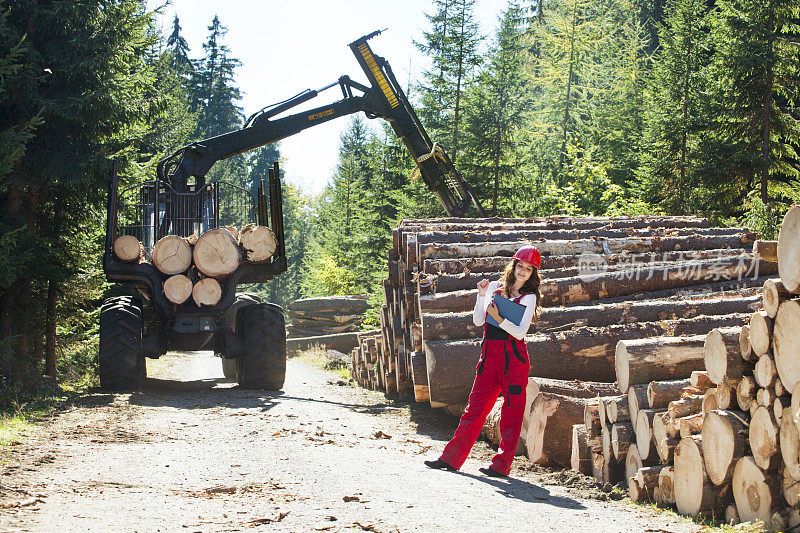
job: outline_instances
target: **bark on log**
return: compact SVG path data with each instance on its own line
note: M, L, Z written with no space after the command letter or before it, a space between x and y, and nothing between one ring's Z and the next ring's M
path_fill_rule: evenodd
M616 346L615 355L615 368L617 381L621 391L627 392L629 385L647 383L654 380L663 380L688 377L692 371L703 369L703 345L706 336L700 335L690 337L667 337L645 338L634 340L620 340Z
M639 503L650 501L653 499L653 492L647 490L647 487L641 485L635 477L628 478L628 495L632 502Z
M780 489L775 472L763 472L756 463L753 457L745 456L738 460L734 471L732 484L733 494L740 519L744 522L754 522L760 520L767 524L780 505Z
M628 449L630 445L635 443L636 437L633 426L630 422L624 422L620 423L614 423L611 427L611 441L612 451L615 459L619 461L623 461Z
M741 379L744 363L739 350L739 344L740 328L715 328L706 337L704 345L704 354L705 368L711 381L717 385L721 384L727 378ZM752 324L750 329L752 338Z
M425 355L423 351L413 351L411 354L411 361L410 370L414 391L414 398L417 403L430 401Z
M779 276L785 287L790 293L796 293L800 291L800 206L796 205L790 208L785 215L780 228L778 240L777 257Z
M651 322L681 318L692 318L704 315L709 316L745 313L760 305L760 296L754 295L682 300L657 300L637 302L629 302L544 308L533 326L533 331L541 331L568 326L575 327L602 327L611 324L619 324ZM472 337L482 335L482 326L475 326L472 321L472 310L452 313L422 313L423 336L425 341L441 340Z
M701 408L703 413L707 413L713 410L717 410L719 408L717 400L716 392L716 388L710 388L705 391L702 406Z
M571 468L572 470L588 476L592 474L592 452L588 442L588 434L584 424L577 424L573 426L572 433L571 460Z
M776 397L772 405L773 413L779 425L782 423L784 413L788 414L791 421L791 411L785 411L790 408L791 400L791 396L787 395L785 396L780 396Z
M187 276L180 274L171 276L163 283L163 290L167 299L174 304L179 305L187 301L193 295L193 285L191 281Z
M308 298L296 300L288 305L290 313L314 313L312 314L334 313L344 315L362 315L368 308L368 303L364 297L354 296L333 296L329 297Z
M709 377L707 371L703 370L704 371L692 371L690 378L690 386L703 390L705 390L714 386L714 384Z
M763 261L778 262L778 257L777 255L778 241L759 240L754 241L753 246L753 254L759 256Z
M779 441L780 449L785 471L794 479L800 479L800 433L792 418L790 408L786 408L780 422Z
M614 381L614 350L620 338L641 338L665 335L689 335L708 332L715 327L741 324L747 317L743 315L726 315L717 317L702 317L652 323L616 325L605 328L577 328L571 331L536 335L527 337L528 351L532 356L531 375L559 379L577 379ZM428 376L432 402L447 405L465 402L474 379L474 371L480 356L480 341L476 339L425 342ZM641 382L646 382L652 379L669 379L675 377L688 377L691 371L702 369L702 337L698 337L697 362L693 364L681 363L674 367L661 369L666 375L649 377ZM684 372L685 367L685 375L676 376L675 371Z
M725 511L724 520L727 525L735 525L740 524L741 520L739 516L738 511L734 503L727 505Z
M138 261L140 258L142 250L142 246L138 239L131 235L123 235L115 239L113 246L113 252L118 259L124 262L129 262Z
M287 340L287 352L289 353L306 350L316 345L346 353L358 345L358 333L352 332L337 334L298 338L291 339Z
M720 281L696 285L679 287L651 292L636 292L613 298L609 298L603 303L621 303L633 301L654 300L679 296L683 299L695 296L711 295L718 296L720 292L733 291L737 294L742 293L754 294L757 287L761 288L768 275L755 278L747 277L741 280ZM427 295L420 296L420 308L422 312L465 312L473 309L477 293L477 289Z
M763 306L767 316L774 319L776 317L780 304L792 297L791 294L786 288L783 283L779 278L766 280L763 287Z
M213 306L217 304L221 298L222 292L219 282L215 278L207 277L209 278L204 278L195 283L191 294L194 302L199 306Z
M593 438L600 434L602 428L599 415L599 401L590 401L585 405L584 416L584 424L587 430L588 435Z
M705 465L710 481L717 486L729 483L732 479L734 469L739 459L750 452L749 438L749 413L734 411L714 410L706 414L701 433L703 442L708 452L704 457Z
M749 436L749 441L753 459L761 470L770 470L776 468L781 458L779 444L778 446L779 430L772 409L767 407L759 406L755 411L750 421Z
M724 493L723 488L713 486L710 482L706 473L704 462L705 453L712 453L707 447L703 446L702 437L697 435L682 439L675 452L675 458L674 473L676 505L679 513L696 517L702 513L712 513L720 515L727 503L723 497Z
M687 396L680 400L670 402L667 409L672 418L676 419L695 414L702 411L703 396Z
M205 233L199 237L193 251L193 259L198 270L209 277L223 277L232 274L239 266L242 260L241 250L231 234L226 229L216 228Z
M277 240L271 229L263 225L249 224L241 229L238 240L244 252L247 261L256 263L265 261L272 257L277 248Z
M159 271L167 275L175 275L185 272L191 264L192 258L192 251L187 241L182 237L175 235L168 235L158 240L153 249L153 263Z
M681 439L693 435L700 434L703 426L704 417L704 413L700 412L692 415L687 416L677 419L679 426L679 432Z
M627 395L624 395L613 398L611 402L607 405L606 414L610 423L614 424L620 422L630 421Z
M754 313L750 320L749 324L750 340L751 348L756 355L761 356L769 352L770 342L772 336L773 324L773 319L768 317L766 311L760 310Z
M644 384L641 384L628 387L628 404L630 420L633 421L637 420L639 410L650 408L647 391L648 391L648 385Z
M576 398L552 393L540 392L533 401L530 411L530 415L526 440L528 457L533 463L551 466L559 466L567 468L571 466L571 453L572 427L583 422L587 398Z
M607 254L602 256L605 263L611 266L622 264L632 265L663 262L686 261L737 256L749 253L743 248L725 248L726 249L676 251L652 253L629 253ZM437 259L425 259L422 264L422 272L426 274L434 274L457 275L466 272L473 272L498 274L503 271L509 262L510 255L506 256L478 257L468 257ZM561 269L577 269L582 264L586 264L586 257L570 254L568 255L549 255L540 268L544 277L548 277L550 271Z
M585 252L598 254L627 252L631 253L662 252L680 250L706 250L720 248L737 248L752 244L755 239L755 233L743 232L735 235L710 236L694 235L679 237L654 237L601 239L551 240L536 243L537 248L544 255L575 255ZM531 244L527 241L510 241L508 242L440 244L436 243L420 244L417 248L417 263L431 258L489 257L503 255L511 256L522 246Z
M788 300L781 304L775 319L773 331L773 352L776 369L784 387L788 390L793 390L800 381L800 329L798 325L800 321L800 302L793 300ZM800 207L792 207L792 211L797 211L800 215Z
M674 479L674 466L669 465L659 471L659 477L658 481L662 499L667 504L675 504Z
M647 389L647 396L650 409L662 409L667 407L670 402L680 399L682 390L686 387L690 386L691 383L689 379L683 379L681 380L655 381L650 382Z

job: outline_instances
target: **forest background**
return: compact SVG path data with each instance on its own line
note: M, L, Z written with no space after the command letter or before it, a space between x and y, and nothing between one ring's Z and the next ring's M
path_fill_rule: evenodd
M475 0L431 0L424 37L416 44L430 61L430 68L406 89L432 139L443 145L492 216L685 214L709 217L715 225L743 224L772 239L785 209L800 198L800 4L792 0L518 0L498 14L495 33L481 36L474 15ZM143 0L1 0L0 5L0 409L11 412L42 385L42 375L58 376L63 387L94 383L99 305L110 290L101 268L109 162L115 158L127 186L152 178L157 160L189 142L240 128L244 123L235 73L239 62L225 45L226 28L215 16L201 50L190 50L177 17L163 32ZM437 217L444 212L420 180L409 180L415 164L387 125L369 129L365 117L353 116L340 140L338 163L327 187L315 198L284 182L284 211L289 271L255 290L281 305L306 296L367 293L377 308L393 228L403 217ZM249 184L264 177L281 152L277 143L215 165L209 176Z

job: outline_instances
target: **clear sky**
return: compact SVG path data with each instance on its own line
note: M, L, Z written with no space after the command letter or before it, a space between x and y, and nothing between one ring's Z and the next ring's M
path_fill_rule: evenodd
M425 14L433 11L431 0L351 0L344 2L325 0L252 1L248 0L174 0L162 8L162 25L169 33L175 13L179 17L183 35L191 48L190 57L200 58L211 20L216 13L228 31L224 42L242 63L236 72L236 82L243 92L242 106L246 117L265 106L288 98L306 89L319 89L346 74L365 84L364 76L347 44L377 29L388 31L370 41L373 51L388 60L401 84L418 80L427 63L413 44L414 40L421 41L428 24ZM337 160L339 137L348 122L348 118L340 118L281 141L280 148L287 179L312 195L319 193L332 176ZM497 25L497 16L506 4L506 0L476 0L476 15L483 34L490 39ZM341 98L341 91L335 86L294 111L326 104ZM163 0L148 0L148 7L152 9L165 5Z

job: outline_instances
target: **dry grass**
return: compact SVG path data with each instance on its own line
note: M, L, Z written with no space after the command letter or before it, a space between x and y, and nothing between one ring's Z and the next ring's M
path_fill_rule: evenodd
M315 346L307 350L297 353L293 358L297 359L313 367L332 372L336 374L342 379L347 381L352 379L349 365L346 361L336 357L331 357L331 352L319 346Z

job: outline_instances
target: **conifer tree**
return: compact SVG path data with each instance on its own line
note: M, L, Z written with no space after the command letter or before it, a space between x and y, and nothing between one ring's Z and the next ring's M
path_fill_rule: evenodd
M483 61L479 52L479 45L481 41L478 25L474 18L474 8L475 0L434 0L435 13L427 16L432 29L424 34L426 42L416 43L419 50L431 58L433 66L423 74L424 80L420 87L422 102L420 117L431 131L432 137L447 149L453 162L457 163L461 150L460 144L463 128L463 99L474 70Z
M795 0L722 0L718 3L720 11L714 30L714 40L718 51L715 75L719 84L721 120L716 123L726 142L732 145L736 156L727 160L729 179L735 182L741 198L747 190L757 189L763 204L774 203L776 194L786 194L786 184L800 175L797 150L800 127L797 110L800 99L800 53L797 36L800 23L800 8Z
M172 32L167 39L166 43L168 51L172 54L170 60L170 66L174 71L179 73L184 76L193 74L194 66L192 61L189 57L189 52L190 48L188 44L181 34L181 28L177 14L176 14L173 21L173 28Z
M491 200L491 216L499 216L501 199L513 200L509 179L519 175L521 154L519 132L525 120L530 102L527 83L523 75L522 65L523 43L521 39L523 31L520 27L522 12L521 7L511 4L501 15L495 40L488 55L488 64L478 77L468 94L466 116L467 151L470 155L465 158L470 176L479 184L476 188L484 191L483 198Z
M661 48L654 59L654 68L648 93L647 110L647 129L640 176L642 186L640 190L646 200L659 205L668 213L675 214L693 213L703 209L705 184L698 163L702 158L698 152L701 137L706 134L708 105L705 95L709 88L708 67L711 60L708 14L703 0L670 0L666 7L666 19L660 33Z

